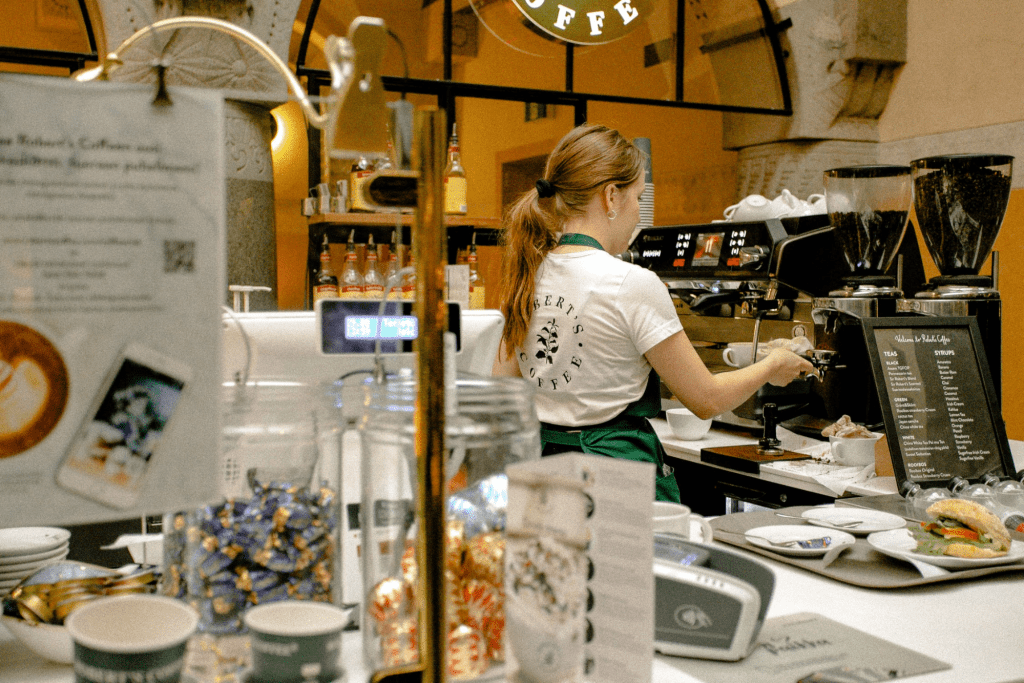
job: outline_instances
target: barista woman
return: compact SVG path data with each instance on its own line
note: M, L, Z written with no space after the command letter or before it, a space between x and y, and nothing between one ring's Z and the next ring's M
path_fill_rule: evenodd
M659 377L682 403L704 419L737 407L766 382L781 386L814 369L810 363L790 351L777 349L756 364L734 371L714 375L705 367L684 332L667 289L654 273L613 256L626 250L639 217L639 198L645 186L643 153L616 131L597 125L584 125L569 131L548 158L544 178L510 207L504 219L501 306L506 322L493 374L525 377L534 384L544 454L575 451L656 463L656 499L679 502L679 491L670 468L664 465L664 451L648 419L661 412Z

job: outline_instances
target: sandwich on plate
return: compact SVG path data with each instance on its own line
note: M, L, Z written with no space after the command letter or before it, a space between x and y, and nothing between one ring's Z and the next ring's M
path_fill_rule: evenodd
M946 555L964 558L992 558L1006 555L1011 545L1010 536L999 518L985 507L973 501L956 499L944 499L933 504L925 511L934 519L928 522L922 522L920 527L911 527L911 532L917 542L915 552L930 555Z

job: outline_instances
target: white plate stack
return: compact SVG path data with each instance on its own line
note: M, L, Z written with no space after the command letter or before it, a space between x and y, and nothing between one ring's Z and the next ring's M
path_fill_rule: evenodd
M639 200L640 216L637 227L644 228L653 226L654 222L654 196L655 188L653 182L647 182L644 190Z
M0 529L0 595L5 595L20 582L40 569L63 560L68 556L70 532L62 528L46 527L18 527L15 528Z

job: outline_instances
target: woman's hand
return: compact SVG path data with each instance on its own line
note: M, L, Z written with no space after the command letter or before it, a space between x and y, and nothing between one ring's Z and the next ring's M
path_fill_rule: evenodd
M812 364L796 354L786 349L775 349L760 361L740 369L713 374L707 368L682 330L649 350L645 355L675 397L699 417L705 419L733 409L741 404L766 383L783 386L807 373L817 374Z
M818 375L817 370L809 361L787 349L777 348L771 351L767 357L758 362L773 366L767 382L775 386L785 386L794 380L809 374Z

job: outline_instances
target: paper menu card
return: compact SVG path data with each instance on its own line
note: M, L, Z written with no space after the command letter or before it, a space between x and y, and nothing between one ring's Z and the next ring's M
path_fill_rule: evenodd
M794 683L805 680L838 683L895 680L951 668L948 664L814 613L800 613L767 619L751 655L738 662L725 662L685 658L665 658L671 667L684 672L705 683Z
M652 504L654 497L654 464L578 453L565 453L509 467L509 529L515 525L520 505L515 499L515 480L524 473L561 480L579 482L587 498L587 511L580 527L570 510L557 518L547 517L545 529L558 535L560 525L570 525L562 531L565 536L576 532L587 541L587 602L583 678L588 683L642 683L649 680L653 657L654 598Z
M173 89L171 106L153 105L154 87L13 75L0 76L0 384L0 518L5 526L78 523L164 512L206 503L217 493L218 469L221 304L225 289L225 221L223 100L215 90Z

